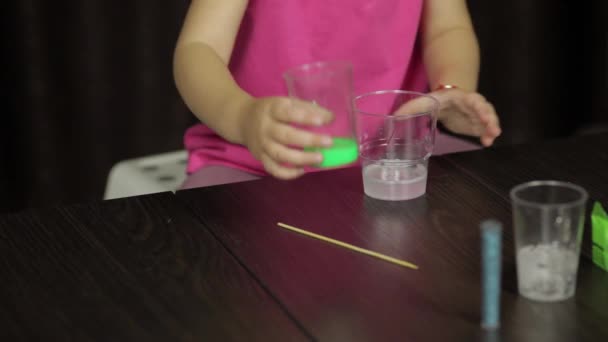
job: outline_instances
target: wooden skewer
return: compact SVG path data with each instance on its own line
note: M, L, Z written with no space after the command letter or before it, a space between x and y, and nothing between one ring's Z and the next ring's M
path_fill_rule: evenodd
M406 267L417 270L418 266L409 262L391 257L389 256L365 249L337 240L314 233L292 226L279 222L277 225L288 230L295 232L317 239L336 245L370 256L393 263L401 266Z

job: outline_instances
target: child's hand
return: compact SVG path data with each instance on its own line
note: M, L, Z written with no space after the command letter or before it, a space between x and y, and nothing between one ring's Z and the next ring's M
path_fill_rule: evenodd
M331 113L311 103L283 97L256 98L250 103L246 114L241 121L244 140L246 146L255 157L262 162L266 171L275 177L282 179L292 179L298 177L304 173L303 167L319 164L322 160L322 154L315 152L306 152L301 149L307 147L324 147L331 146L332 140L330 136L315 134L309 131L296 128L292 124L311 126L320 126L329 122L333 117Z
M479 93L472 92L468 92L458 89L448 89L429 93L440 101L440 111L438 118L446 128L455 133L480 137L481 143L485 146L491 146L496 138L501 134L501 130L498 117L493 106Z

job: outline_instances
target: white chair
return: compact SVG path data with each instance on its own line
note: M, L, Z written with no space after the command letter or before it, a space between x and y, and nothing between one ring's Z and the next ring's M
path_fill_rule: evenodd
M168 191L176 191L186 178L187 151L183 150L171 152L122 161L113 166L109 174L104 196L104 199L112 199Z

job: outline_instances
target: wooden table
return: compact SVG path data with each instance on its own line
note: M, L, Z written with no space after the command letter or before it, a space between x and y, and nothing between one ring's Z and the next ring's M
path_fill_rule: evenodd
M43 209L0 217L0 340L38 340L45 339L113 341L123 340L180 341L287 341L310 340L333 341L598 341L608 339L608 274L593 266L588 257L588 240L580 263L577 294L572 300L550 304L536 303L517 296L509 190L514 185L532 179L551 178L573 181L587 188L592 199L608 205L608 134L536 144L499 148L432 158L427 195L407 202L383 202L363 196L359 167L307 175L295 181L284 182L271 179L102 202ZM489 334L480 329L480 246L479 221L493 217L504 223L502 314L501 329ZM407 269L278 228L275 223L280 221L418 264L419 270Z

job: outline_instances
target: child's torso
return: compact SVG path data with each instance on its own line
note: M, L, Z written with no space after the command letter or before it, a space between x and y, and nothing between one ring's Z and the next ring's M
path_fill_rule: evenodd
M286 91L281 77L284 70L303 64L326 60L347 60L353 63L355 75L355 92L359 93L386 88L398 88L403 85L405 73L418 56L413 56L423 0L251 0L243 20L230 66L237 81L246 90L256 96L283 95Z
M346 60L352 63L354 72L354 89L356 94L385 89L400 89L425 91L426 79L420 53L416 41L423 0L250 0L239 31L229 67L238 84L253 96L279 96L287 93L282 76L284 71L299 65L319 61ZM208 128L199 124L188 130L185 137L185 144L190 153L188 171L192 172L206 165L225 165L256 173L263 173L263 166L242 146L228 143Z

